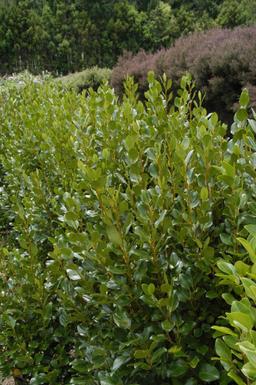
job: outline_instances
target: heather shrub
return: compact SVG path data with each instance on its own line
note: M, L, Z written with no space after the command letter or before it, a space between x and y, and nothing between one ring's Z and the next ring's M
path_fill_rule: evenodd
M220 257L229 260L235 258L240 246L236 238L245 225L255 220L255 120L247 121L248 94L244 90L232 127L232 140L226 137L226 126L220 122L216 113L209 114L201 105L201 96L196 94L191 78L183 76L178 96L172 99L171 83L164 77L162 86L150 73L145 105L136 98L136 87L130 78L125 85L126 94L121 103L111 87L103 84L96 93L92 89L85 95L80 95L55 83L27 83L21 88L12 88L0 95L4 102L0 104L1 120L0 154L1 174L0 207L4 207L5 216L0 229L6 233L0 244L0 370L7 376L11 371L28 384L75 385L155 385L188 385L209 383L225 385L229 382L225 371L210 358L215 354L211 328L227 308L221 297L222 290L215 281L216 262Z
M79 92L92 88L95 90L102 84L110 80L111 70L107 68L100 68L96 66L94 67L88 68L81 72L73 73L57 79L61 81L64 86Z
M160 67L160 63L164 52L160 50L157 54L150 53L146 53L143 49L137 55L133 55L133 54L129 52L125 52L118 60L118 64L114 68L111 75L111 84L115 89L118 95L122 95L124 92L124 82L127 76L133 76L138 86L139 95L143 96L146 91L148 87L147 76L149 71L153 70L156 77L161 76L165 69Z
M205 106L210 111L216 111L226 121L230 121L240 94L243 87L247 86L255 94L256 78L256 61L255 57L256 47L256 27L249 27L247 28L237 28L233 30L223 29L213 29L207 32L195 33L183 38L178 39L172 47L166 50L162 50L154 54L140 53L134 56L128 55L120 58L112 73L111 82L117 92L122 93L122 83L127 75L133 76L140 86L139 91L143 93L147 86L146 81L146 74L143 75L143 70L153 70L158 78L165 72L169 78L173 79L174 87L177 90L182 75L187 72L191 73L196 82L197 86L205 95ZM255 96L252 100L255 106Z

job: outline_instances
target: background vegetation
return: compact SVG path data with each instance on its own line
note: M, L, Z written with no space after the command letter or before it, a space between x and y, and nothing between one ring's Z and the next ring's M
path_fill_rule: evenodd
M60 81L63 85L70 89L72 89L78 92L89 89L90 87L97 90L100 85L105 82L109 82L111 75L112 71L107 68L100 68L96 66L95 67L91 67L83 71L66 75L56 79L56 81Z
M189 72L195 80L197 86L201 91L205 97L204 104L209 111L214 111L218 113L224 121L232 122L234 112L237 107L237 102L241 92L244 87L248 87L251 98L251 106L255 108L256 102L256 63L255 59L256 45L256 27L238 27L232 30L228 29L213 29L206 32L194 33L186 37L177 39L171 48L159 50L154 54L142 51L135 55L127 53L120 57L116 66L114 67L111 78L111 83L120 96L123 92L123 83L127 75L133 76L139 85L138 93L142 96L147 88L147 75L148 71L153 70L159 79L164 72L173 81L174 89L178 90L180 79L184 73Z
M143 48L147 51L155 51L162 47L169 47L177 37L186 35L190 32L204 30L216 26L228 27L232 28L238 25L249 25L255 23L256 5L256 0L196 0L192 1L184 0L167 0L163 1L155 0L92 0L57 1L49 0L0 0L0 73L18 72L27 69L35 73L47 70L53 73L64 74L84 69L91 66L112 67L124 49L134 53Z

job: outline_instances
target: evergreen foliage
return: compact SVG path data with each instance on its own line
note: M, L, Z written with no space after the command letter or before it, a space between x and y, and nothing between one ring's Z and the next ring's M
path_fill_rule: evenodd
M249 234L248 239L238 238L248 253L243 259L236 261L234 265L224 260L218 262L219 271L217 275L221 278L221 283L227 286L230 290L222 295L226 302L231 306L230 311L226 313L226 322L212 328L216 330L215 337L217 337L215 345L218 356L229 377L232 378L237 385L251 385L255 384L256 376L256 314L255 310L256 296L256 285L255 281L256 277L255 271L256 263L256 228L255 224L245 226Z
M248 94L244 90L232 128L232 139L226 137L227 126L221 123L216 113L210 114L201 106L201 94L196 94L190 77L183 77L178 97L172 98L171 83L164 77L161 85L150 73L145 106L136 97L136 86L130 78L126 83L124 100L120 104L113 90L104 84L97 92L91 90L81 95L65 89L59 84L46 81L22 84L18 87L1 88L0 187L1 226L0 263L0 367L4 375L12 374L30 384L73 385L152 385L229 384L225 371L211 360L214 350L211 328L227 308L221 297L222 291L215 276L216 262L220 257L231 262L242 249L236 237L243 234L244 225L255 222L255 120L247 120Z

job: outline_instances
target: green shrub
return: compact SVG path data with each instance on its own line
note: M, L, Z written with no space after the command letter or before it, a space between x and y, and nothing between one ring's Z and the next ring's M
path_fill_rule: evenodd
M213 327L216 331L216 351L220 358L222 364L230 377L239 385L251 385L255 384L256 378L256 313L255 309L256 297L256 285L255 280L256 276L255 272L256 264L256 224L245 226L250 234L248 240L240 237L239 240L245 248L248 254L240 260L237 260L235 264L228 263L222 259L217 263L220 271L217 275L221 278L221 283L226 285L233 290L231 295L230 291L222 296L231 307L230 312L226 313L226 319L228 326L217 326Z
M111 70L107 68L99 68L96 66L94 67L88 68L81 72L73 73L57 79L61 81L63 85L73 89L79 92L91 88L97 90L100 85L105 82L110 80Z
M130 79L126 83L126 95L120 104L113 90L104 84L97 92L90 90L86 96L67 91L55 83L27 84L20 89L14 88L0 94L1 131L0 144L1 181L0 206L5 208L5 217L0 226L5 235L0 246L0 369L6 376L12 369L31 384L71 385L94 384L107 385L156 384L187 385L211 383L224 385L228 383L225 371L211 361L215 349L210 328L227 308L221 299L221 290L214 277L216 260L229 254L230 258L238 243L236 238L241 229L255 218L255 186L254 153L256 146L254 138L255 120L247 122L248 93L243 92L232 129L233 140L226 138L226 126L219 121L217 114L208 114L201 106L201 95L196 95L190 78L183 78L178 96L171 102L171 83L163 78L163 87L150 73L145 105L136 99L136 87Z
M228 28L233 28L239 25L255 25L256 8L256 4L255 0L240 0L242 1L234 0L224 0L219 7L219 12L216 21L217 25Z
M252 95L252 106L256 106L255 102L256 86L256 65L255 61L256 39L256 27L240 27L233 30L225 29L212 29L206 32L194 33L186 37L179 38L171 48L167 49L163 49L154 54L141 52L136 55L126 54L120 58L112 73L111 79L111 83L119 94L121 95L123 91L123 82L127 75L134 77L135 81L139 83L139 91L142 96L145 91L147 86L146 75L149 70L153 70L159 79L164 72L173 81L175 90L178 90L181 77L187 72L191 73L195 81L197 86L205 95L205 99L204 103L208 111L212 111L217 112L222 119L227 122L232 122L234 112L236 108L240 93L244 87L249 88Z
M11 88L15 88L24 86L27 82L40 83L50 80L52 75L48 74L50 73L44 72L41 74L36 76L27 71L24 71L19 73L15 73L11 75L7 75L2 77L0 77L0 92L3 93L7 92L7 90Z

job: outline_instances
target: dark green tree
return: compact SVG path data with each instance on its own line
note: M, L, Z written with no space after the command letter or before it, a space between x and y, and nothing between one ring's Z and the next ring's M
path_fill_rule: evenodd
M162 47L169 47L176 38L194 31L201 31L215 26L232 27L242 24L252 25L256 18L256 0L125 0L0 0L0 70L2 74L20 71L27 69L36 73L46 69L56 74L65 74L69 72L78 71L90 66L112 67L116 62L118 57L125 51L137 52L141 49L148 51L155 51Z

